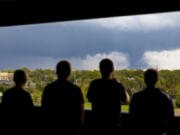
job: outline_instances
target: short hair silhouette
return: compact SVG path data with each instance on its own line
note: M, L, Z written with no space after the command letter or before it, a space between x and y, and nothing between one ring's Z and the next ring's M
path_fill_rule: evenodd
M114 71L114 69L113 62L109 59L105 58L107 59L102 59L99 66L100 70L101 73L103 77L105 77L110 76L108 75Z
M25 72L22 70L16 70L14 74L14 82L17 84L22 84L26 83L27 80Z
M157 83L158 79L158 74L156 70L152 69L148 69L144 74L144 79L147 86L153 86Z
M68 77L71 73L71 66L69 62L65 60L62 61L61 61L57 64L56 68L56 72L58 76L59 77L63 77L61 78Z

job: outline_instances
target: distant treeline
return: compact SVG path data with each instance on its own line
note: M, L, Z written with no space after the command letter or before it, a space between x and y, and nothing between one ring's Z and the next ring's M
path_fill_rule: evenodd
M35 104L40 106L41 96L45 86L49 83L57 79L55 70L47 69L42 69L30 70L27 68L21 68L26 72L28 79L28 81L26 85L26 89L31 95ZM123 70L117 70L113 73L114 78L118 79L124 86L129 94L131 96L138 91L142 90L145 86L144 81L144 74L143 76L144 71L140 69L135 69L137 70L131 69L125 69ZM159 80L157 86L160 88L171 97L171 98L176 99L176 103L180 108L180 70L160 70L159 73ZM96 79L101 77L99 71L95 70L91 71L85 70L75 70L77 71L72 71L72 73L69 79L70 81L79 86L82 90L83 95L86 103L87 102L88 102L86 95L88 90L89 84L92 80ZM3 92L2 93L12 86L8 86L1 84L0 87L0 92ZM14 70L8 70L6 72L14 73Z

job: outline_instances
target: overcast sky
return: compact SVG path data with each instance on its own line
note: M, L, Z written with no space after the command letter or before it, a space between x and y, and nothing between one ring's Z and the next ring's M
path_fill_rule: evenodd
M76 21L30 25L7 27L0 27L0 70L9 69L14 69L23 67L27 67L31 69L42 68L44 69L49 68L54 69L57 62L63 59L69 60L72 64L72 69L91 69L98 68L99 61L103 58L108 58L113 59L116 69L122 69L126 68L130 69L145 68L153 67L154 68L158 67L160 69L180 69L180 12L172 12L174 13L152 14L148 15L132 16L100 19Z

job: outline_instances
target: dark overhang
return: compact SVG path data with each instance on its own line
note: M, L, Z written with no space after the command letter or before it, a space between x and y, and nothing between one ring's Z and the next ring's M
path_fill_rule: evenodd
M117 16L134 15L144 14L155 13L167 12L180 11L180 8L168 7L161 7L157 8L147 7L149 8L143 7L129 8L112 5L106 6L97 6L94 4L89 5L87 4L82 5L84 4L79 5L78 3L74 4L73 6L68 4L59 4L49 0L49 5L47 2L46 4L42 2L42 3L33 2L29 3L18 2L14 0L0 0L0 26L5 26L18 25L29 24L44 23L48 22L67 21L74 20L89 19L96 18L113 17Z

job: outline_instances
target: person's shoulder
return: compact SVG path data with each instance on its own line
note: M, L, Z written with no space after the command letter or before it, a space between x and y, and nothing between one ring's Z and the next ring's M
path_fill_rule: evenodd
M102 82L104 80L100 78L98 79L92 80L91 83L95 83Z
M79 89L81 88L69 81L66 81L66 83L70 86L75 89Z
M6 96L12 93L12 91L13 93L15 88L13 88L15 87L11 88L5 91L3 95L4 96Z
M163 96L165 97L169 97L166 93L161 90L163 89L157 88L158 92Z
M90 82L92 83L90 84L94 85L103 84L101 83L105 84L117 86L123 87L123 85L119 82L114 80L108 79L96 79Z
M125 89L122 83L118 81L113 79L114 80L110 80L110 84L114 87L118 88L116 89L122 89L120 90Z
M161 96L161 98L165 98L163 99L170 101L171 99L169 95L168 95L160 89L158 88L159 91L158 91Z
M12 88L11 91L11 93L15 94L13 95L26 96L26 97L29 96L31 95L24 89L22 88Z
M56 81L49 83L45 86L43 94L44 95L42 96L47 95L52 92L52 89L54 89L56 82Z
M31 95L26 91L24 90L25 89L19 88L14 87L9 89L2 95L5 96L25 96L26 97Z
M26 90L22 89L21 92L24 94L29 96L30 95Z
M54 87L56 84L57 86L57 81L57 80L50 83L47 84L45 88L46 89L48 89Z
M22 88L21 95L21 96L27 99L31 99L31 95L26 91L23 89ZM19 96L20 96L20 95L19 94Z
M133 94L132 98L134 99L138 99L142 97L144 97L146 91L145 90L144 88L143 90L141 90Z
M158 93L158 97L160 100L161 105L162 109L163 107L167 108L165 107L170 107L170 105L173 109L173 105L172 98L170 96L160 89L157 90L159 90Z
M112 82L113 84L118 86L119 87L124 87L123 84L115 80L112 80Z
M96 85L98 83L103 82L103 79L94 79L96 80L92 80L90 84L92 85Z
M11 92L16 88L13 87L11 88L10 88L4 92L4 94L7 93Z
M82 94L81 89L81 88L69 81L64 82L66 83L66 87L68 88L70 93L73 95L74 95L78 96Z

